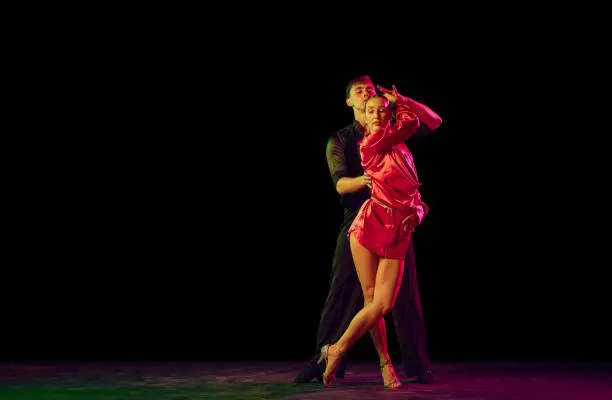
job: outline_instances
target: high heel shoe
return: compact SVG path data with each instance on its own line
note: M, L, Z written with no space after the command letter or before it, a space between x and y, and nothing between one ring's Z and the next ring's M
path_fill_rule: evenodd
M381 372L381 376L385 367L388 367L393 377L393 379L389 381L385 381L384 374L383 377L383 382L385 387L391 389L397 389L401 387L401 383L396 373L394 368L389 359L386 360L386 361L381 364L380 363Z
M321 355L318 362L325 362L324 367L324 371L322 376L323 380L324 387L330 387L333 382L335 378L336 371L338 367L342 358L342 354L334 355L335 359L330 364L329 357L329 349L330 345L326 345L321 348ZM331 365L330 371L328 373L328 367Z

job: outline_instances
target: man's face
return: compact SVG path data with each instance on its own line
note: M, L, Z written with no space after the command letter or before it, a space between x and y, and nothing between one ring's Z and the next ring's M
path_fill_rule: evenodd
M375 94L375 89L373 83L370 81L362 81L364 82L359 82L352 86L350 90L350 95L346 102L348 106L355 108L362 112L365 110L364 102L370 97Z

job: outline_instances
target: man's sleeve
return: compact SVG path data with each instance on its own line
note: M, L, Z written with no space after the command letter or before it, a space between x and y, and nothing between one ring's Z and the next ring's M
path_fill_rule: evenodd
M327 162L331 177L333 181L335 189L338 180L347 176L346 173L347 170L346 166L346 162L344 152L344 144L335 136L331 136L327 143L326 150L326 156Z

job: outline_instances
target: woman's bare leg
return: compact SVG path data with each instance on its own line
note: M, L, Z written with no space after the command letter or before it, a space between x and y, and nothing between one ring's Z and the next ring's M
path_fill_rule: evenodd
M323 376L326 386L330 384L341 357L355 342L376 325L385 314L390 311L396 298L403 270L403 264L402 260L380 259L360 244L352 235L350 241L359 279L368 281L371 275L376 275L373 300L355 315L348 328L339 340L327 349L327 366Z
M361 268L357 267L357 272L364 298L364 307L373 302L374 296L374 292L376 281L376 273L378 269L379 257L368 250L355 241L352 245L352 251L355 264L359 263L363 264ZM385 319L383 316L374 324L373 328L369 331L375 346L377 352L379 356L379 361L380 365L387 362L389 358L388 351L388 344L387 340ZM374 268L370 267L375 264Z
M383 380L385 386L394 389L401 387L401 383L391 362L391 358L388 352L388 344L386 332L386 324L385 319L383 316L369 332L370 332L372 338L379 357L379 364L381 367L381 373ZM364 305L370 304L373 300L373 291L374 283L373 281L371 297L366 295L364 289Z
M386 331L385 321L384 317L380 319L375 328L371 330L372 333L379 336L374 338L375 343L379 357L381 372L385 386L394 389L399 388L401 383L392 364L388 351ZM395 288L392 297L392 307L394 303L400 288L403 275L404 264L403 260L393 259L380 259L377 275L375 290L375 296L378 294L380 286L387 285L384 281L389 279L389 273L382 270L393 271L397 271L397 275L395 279Z
M352 256L356 267L356 271L364 294L364 298L371 297L370 305L373 300L376 277L376 273L379 259L378 256L372 253L357 242L351 234L349 239L350 243ZM323 374L323 383L328 386L334 378L336 368L338 366L342 356L348 348L340 350L337 345L330 345L327 350L327 363L326 368ZM347 329L354 325L355 316ZM363 312L363 308L356 314L358 315ZM365 326L365 332L370 329ZM360 338L363 334L358 334Z

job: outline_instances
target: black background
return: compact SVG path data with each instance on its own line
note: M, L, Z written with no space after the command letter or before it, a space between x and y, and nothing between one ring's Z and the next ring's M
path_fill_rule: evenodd
M385 49L294 41L292 45L262 45L268 37L221 45L141 40L135 35L115 49L101 49L63 73L73 85L49 95L49 105L60 109L36 120L43 128L27 134L19 150L24 156L14 167L20 182L15 209L7 210L18 220L6 244L17 255L5 258L2 357L7 360L76 359L279 359L306 360L312 355L319 315L324 302L341 210L326 167L325 146L329 134L352 122L352 112L344 103L344 87L352 77L366 73L386 88L395 84L400 92L433 108L445 121L437 132L409 141L423 186L421 193L432 211L415 234L419 279L432 359L493 359L610 360L607 282L607 207L600 194L604 187L602 129L595 126L602 115L583 108L590 98L578 93L584 74L568 71L561 82L550 74L562 61L525 52L467 50L450 41ZM375 351L367 336L357 344L357 356L373 357ZM391 353L399 357L390 327Z

